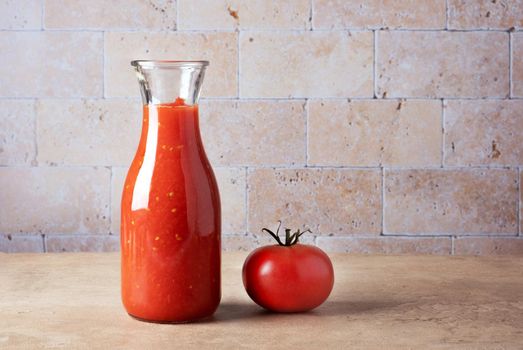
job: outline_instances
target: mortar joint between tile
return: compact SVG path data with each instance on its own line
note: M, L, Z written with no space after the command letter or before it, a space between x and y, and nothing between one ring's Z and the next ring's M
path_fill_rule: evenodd
M442 97L441 102L441 134L442 132L441 141L441 168L444 168L445 162L446 153L445 152L446 143L445 132L445 101Z
M175 18L176 24L175 22L174 30L172 30L176 32L179 31L179 14L180 0L176 0L176 13Z
M106 42L106 35L105 31L102 35L102 97L105 98L107 89L106 88L106 54L105 50Z
M41 0L41 31L44 31L45 12L45 0Z
M523 171L522 167L518 168L517 177L517 184L518 188L517 195L518 197L516 202L517 204L517 215L516 213L517 220L517 224L518 236L523 236L523 231L522 233L523 228L521 225L521 223L523 219L521 215L522 201L522 188L523 184L521 183L522 169Z
M305 167L309 167L309 103L310 105L309 99L306 99L304 104L305 122Z
M514 96L513 89L513 35L510 31L509 34L509 83L509 98L511 98Z
M34 128L33 132L34 142L34 153L35 151L34 158L34 163L32 162L31 166L38 166L38 110L37 112L38 106L38 101L36 98L33 103L34 103L33 108Z
M109 191L109 211L108 215L109 219L109 235L115 234L112 232L113 212L112 208L113 202L112 196L113 184L113 179L114 167L110 166L112 167L107 167L110 171Z
M250 213L249 196L249 167L245 167L245 193L244 197L245 205L245 217L244 221L245 221L244 233L246 236L249 232L249 217Z
M381 170L381 235L384 236L385 234L385 169L382 165Z
M449 28L449 0L445 0L445 30L448 30Z
M241 53L240 48L241 36L241 32L237 32L236 38L237 44L237 94L236 94L238 99L240 99L242 95L241 94L241 87L240 80L242 75L241 74Z
M377 30L373 30L373 99L377 98L377 70L377 43L378 39L377 37L378 35Z
M309 3L310 8L309 9L309 20L308 18L309 30L312 31L313 31L313 8L314 0L310 0Z

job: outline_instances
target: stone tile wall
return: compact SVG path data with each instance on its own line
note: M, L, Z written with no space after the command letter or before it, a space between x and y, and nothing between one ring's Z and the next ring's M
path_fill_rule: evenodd
M119 203L124 178L139 138L141 111L138 86L128 61L132 59L210 59L200 106L202 135L220 185L223 210L223 249L248 250L271 241L259 232L262 227L275 227L278 219L293 227L310 227L314 233L303 240L332 252L375 254L523 254L523 2L518 0L488 1L466 0L289 0L87 0L0 0L0 252L114 251L119 249Z

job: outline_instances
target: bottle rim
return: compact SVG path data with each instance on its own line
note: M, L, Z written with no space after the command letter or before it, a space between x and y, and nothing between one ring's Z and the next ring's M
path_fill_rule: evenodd
M134 67L139 67L144 69L167 68L203 68L209 65L209 61L203 60L132 60L130 64Z

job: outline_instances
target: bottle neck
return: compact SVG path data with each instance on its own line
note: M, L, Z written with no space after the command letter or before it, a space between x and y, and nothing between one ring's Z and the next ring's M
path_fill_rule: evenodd
M156 104L173 103L173 98L183 99L184 103L191 106L197 104L208 61L150 61L138 60L130 62L134 67L140 86L143 104Z
M170 157L171 153L186 147L192 148L201 144L198 113L198 105L191 106L167 104L155 105L144 105L144 115L142 131L142 137L146 137L147 141L147 148L157 148L157 153L165 152L165 157Z

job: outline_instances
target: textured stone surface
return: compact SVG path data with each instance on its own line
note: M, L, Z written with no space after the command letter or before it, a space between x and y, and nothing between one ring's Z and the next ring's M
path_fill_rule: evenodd
M46 251L51 253L60 252L112 252L120 250L120 245L119 236L107 235L45 235L46 247Z
M456 255L494 255L498 254L503 255L523 255L523 238L507 237L457 237L454 242L454 251Z
M523 2L520 0L492 0L488 1L468 0L449 0L448 3L449 8L448 13L448 18L449 28L454 29L475 29L479 28L484 29L508 29L512 27L519 28L523 27Z
M0 252L9 253L25 253L29 252L36 253L40 253L44 251L43 239L42 235L8 234L6 235L0 235Z
M306 29L309 27L310 5L310 0L288 0L284 1L270 0L234 0L230 1L220 0L209 1L203 0L178 0L179 22L178 28L182 30L188 29L193 30L227 30L238 29L242 30L261 29Z
M0 32L0 48L2 64L0 66L0 75L2 79L0 86L0 96L11 97L80 97L101 96L103 85L103 55L102 34L93 32L11 32Z
M36 148L35 143L35 122L34 101L30 100L0 100L0 165L15 165L30 164L34 161Z
M372 166L383 165L408 166L420 165L428 166L441 164L441 145L442 141L441 122L441 101L405 101L401 100L395 101L372 100L366 101L355 100L350 102L339 100L334 101L320 100L309 102L308 143L309 164L322 165Z
M210 60L201 97L201 129L206 149L219 181L222 202L223 246L226 250L249 250L272 241L259 230L284 218L290 227L312 225L314 233L305 239L342 252L448 254L450 236L457 244L470 245L470 254L494 254L519 253L517 234L523 235L523 1L513 0L117 0L0 0L0 251L43 250L42 234L49 235L57 250L113 250L104 235L119 235L121 191L125 173L138 144L141 116L139 86L130 62L134 59Z
M314 234L327 234L332 233L337 235L356 234L378 234L381 230L381 178L379 170L306 169L257 169L251 171L248 176L249 222L249 232L258 233L262 228L282 220L286 227L295 228L310 228Z
M210 100L202 103L200 108L202 137L205 145L206 152L214 165L272 165L305 164L305 101L222 101Z
M337 0L313 0L314 15L313 16L313 28L318 29L351 28L376 28L441 29L445 27L446 13L446 9L445 0L400 0L393 1L373 0L367 1L359 0L355 1Z
M127 167L112 167L111 182L111 219L110 232L114 235L120 235L121 213L121 201L123 190L123 188L128 169Z
M502 97L508 96L509 90L509 58L507 54L509 45L509 34L498 32L438 32L380 31L378 35L377 74L379 96L396 97Z
M0 299L0 314L2 325L2 347L10 349L75 348L116 349L163 349L167 343L182 349L217 350L247 347L259 349L315 349L440 349L444 350L479 349L520 349L523 341L521 308L523 304L522 257L374 256L355 256L347 254L331 254L336 281L331 294L325 303L312 312L292 314L278 314L265 311L251 301L242 284L241 270L247 253L223 253L222 274L222 302L211 320L181 325L143 323L129 317L122 306L120 291L120 257L117 253L95 254L0 254L0 283L3 295Z
M222 234L241 233L246 231L246 170L242 168L214 168L215 175L217 179L220 194L222 214Z
M513 33L512 36L512 92L513 96L519 97L523 97L523 33Z
M222 168L218 167L213 169L218 183L220 194L222 214L222 232L224 235L228 234L241 233L246 231L245 223L246 211L245 205L246 203L246 180L245 169L239 168ZM112 167L111 194L111 233L118 235L120 232L120 221L121 199L124 183L128 168Z
M44 22L45 28L58 29L131 29L172 30L176 28L176 0L113 0L109 3L103 0L91 0L87 2L80 0L45 0L45 9Z
M384 233L441 234L455 233L460 234L517 234L517 172L509 169L487 169L447 170L436 169L432 170L385 170L384 191Z
M490 101L447 101L445 109L445 165L518 165L523 164L523 101L514 100Z
M222 236L222 251L239 251L250 252L259 247L267 245L273 245L278 243L267 233L258 232L256 233L226 235ZM315 236L306 233L300 238L299 242L304 244L315 245ZM269 225L271 230L272 229L276 232L277 225ZM280 234L283 238L284 234L282 230Z
M328 252L337 253L372 254L427 254L450 255L451 251L451 238L447 237L382 237L318 237L317 244L320 248Z
M250 234L237 234L233 235L226 235L222 236L222 251L229 252L241 251L244 252L250 252L258 247L271 243L267 240L261 241L258 237Z
M9 30L18 29L22 29L26 30L31 29L40 29L42 25L41 20L42 7L41 0L4 0L0 2L0 29L5 29Z
M109 193L110 171L105 168L45 168L0 167L0 210L0 233L107 233L109 229Z
M352 96L371 97L373 93L373 34L369 32L245 32L240 35L240 93L241 97L348 97Z
M148 33L132 32L107 32L105 36L105 76L106 96L139 96L139 90L138 83L129 61L135 59L210 60L210 65L206 71L205 80L202 90L202 96L217 96L226 97L237 96L237 73L238 67L237 34L224 32L209 32L205 33L187 32L152 32Z
M131 162L139 142L142 113L141 103L137 100L106 100L99 99L95 100L39 100L36 107L38 128L37 135L39 164L92 165L107 165L128 166Z

